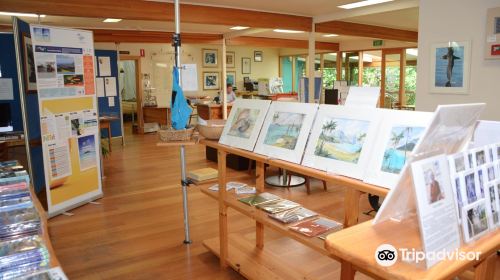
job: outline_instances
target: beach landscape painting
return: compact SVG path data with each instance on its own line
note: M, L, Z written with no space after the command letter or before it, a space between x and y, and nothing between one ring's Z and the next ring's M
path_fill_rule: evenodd
M241 108L236 108L236 115L231 124L229 130L227 134L232 136L249 139L255 126L257 119L259 115L260 111L259 109Z
M275 112L273 115L271 124L270 124L265 137L264 144L286 149L293 150L295 149L300 133L303 122L306 115L301 113L281 112Z
M381 168L382 171L397 174L399 174L401 170L404 166L406 164L407 158L412 152L425 129L424 127L398 126L394 126L391 131L391 136L385 148L383 160Z
M370 121L338 118L326 118L323 123L321 131L316 146L314 154L317 156L356 164L358 163L365 139L370 125Z

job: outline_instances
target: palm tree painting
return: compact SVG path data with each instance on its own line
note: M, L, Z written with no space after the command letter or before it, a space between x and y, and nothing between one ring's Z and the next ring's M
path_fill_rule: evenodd
M381 170L384 172L399 174L401 170L405 164L408 156L412 152L416 145L419 139L424 131L424 127L396 126L391 129L391 135L385 149L383 159Z
M321 157L343 161L356 164L358 162L370 123L367 121L348 119L336 118L329 118L324 120L321 132L318 138L315 149L315 155Z
M298 139L303 122L305 118L305 114L298 113L282 112L275 112L272 118L272 121L267 131L265 139L264 144L287 149L294 150Z

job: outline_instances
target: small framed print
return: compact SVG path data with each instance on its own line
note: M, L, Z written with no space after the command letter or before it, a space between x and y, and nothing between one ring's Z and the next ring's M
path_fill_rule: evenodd
M462 211L462 215L463 219L462 222L464 241L467 243L478 238L488 232L489 228L487 206L486 199L481 199L473 203L463 207Z
M229 51L227 52L226 53L226 67L229 68L234 68L235 66L235 52Z
M219 83L219 73L217 72L203 72L203 89L206 90L216 90L220 88Z
M251 59L247 57L243 57L242 60L242 74L250 74L251 72Z
M496 187L500 187L500 181L497 181L497 183L493 183L488 185L487 188L487 202L489 202L488 208L489 216L490 228L494 228L500 225L500 209L498 188Z
M263 52L261 51L254 51L254 62L263 62Z
M471 45L471 41L464 41L462 42L452 42L433 44L431 47L431 77L430 92L435 93L462 94L467 94L469 87L470 54Z
M24 66L23 68L25 76L25 89L26 93L31 94L37 94L36 73L34 58L33 47L31 39L27 33L22 33L22 41Z
M467 168L467 159L466 154L462 153L464 152L459 152L448 157L450 168L450 172L453 174L459 173L464 171L469 168Z
M202 55L203 63L203 67L217 67L218 65L218 50L216 49L202 49Z

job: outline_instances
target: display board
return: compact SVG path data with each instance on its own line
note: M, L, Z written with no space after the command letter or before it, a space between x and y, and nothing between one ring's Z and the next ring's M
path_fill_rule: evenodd
M95 84L93 37L92 32L81 30L35 25L31 25L30 29L33 46L37 83L43 156L45 173L45 179L48 207L48 216L53 216L102 196L100 169L100 145Z

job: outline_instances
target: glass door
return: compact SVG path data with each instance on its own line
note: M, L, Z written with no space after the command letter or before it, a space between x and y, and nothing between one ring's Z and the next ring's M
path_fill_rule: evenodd
M404 92L404 68L405 61L402 48L397 50L382 50L381 83L381 94L380 107L396 109L400 109L404 102L402 97Z

